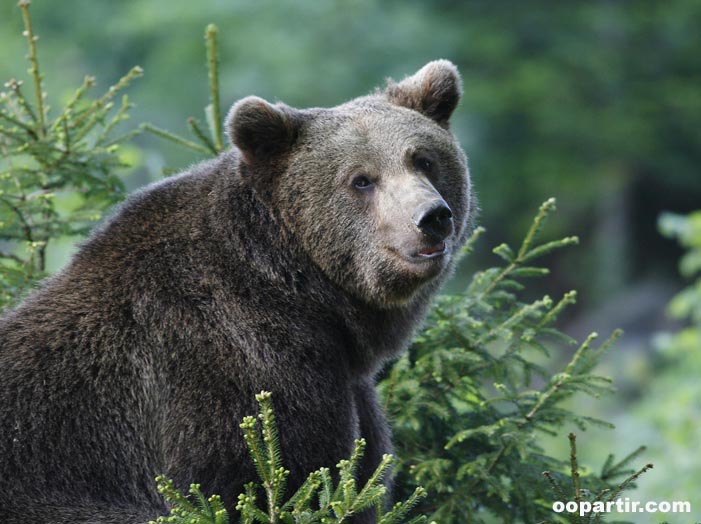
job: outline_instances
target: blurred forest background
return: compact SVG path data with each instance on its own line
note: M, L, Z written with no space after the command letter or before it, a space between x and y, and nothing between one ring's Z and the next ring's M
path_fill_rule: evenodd
M682 248L657 230L660 212L686 213L701 207L701 3L695 0L655 1L558 1L352 0L325 3L311 0L203 1L125 0L118 2L34 0L32 14L47 90L67 97L86 74L95 75L104 89L137 64L146 72L128 90L135 107L124 129L146 122L184 134L187 116L201 117L208 93L203 30L210 21L219 25L221 95L225 107L249 93L298 107L335 105L370 91L388 76L399 79L436 57L455 61L464 77L465 96L452 121L467 155L482 211L478 223L487 228L488 245L518 242L540 202L554 195L560 211L545 233L550 236L579 235L582 245L549 259L554 275L531 293L558 296L571 289L579 289L579 304L563 319L565 331L580 338L592 329L607 334L618 326L627 333L607 360L604 373L613 376L620 393L585 408L617 425L615 431L593 430L579 438L581 460L599 464L612 446L621 456L640 443L650 446L644 460L655 463L655 469L642 480L636 497L654 500L691 500L696 518L701 514L701 459L697 458L701 432L701 357L670 350L663 333L681 327L666 314L668 301L687 284L677 272ZM153 136L141 135L122 151L131 167L119 173L130 191L162 177L164 167L181 169L201 159ZM13 0L0 3L0 78L22 77L27 65L20 13ZM485 250L472 255L450 285L457 290L477 265L494 256ZM48 270L58 270L74 247L68 240L49 251ZM560 437L551 446L567 445Z

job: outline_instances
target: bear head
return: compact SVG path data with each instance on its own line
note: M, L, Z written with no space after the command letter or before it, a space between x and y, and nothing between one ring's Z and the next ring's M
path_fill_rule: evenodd
M450 270L452 261L467 235L473 209L471 187L465 155L449 129L449 119L461 97L461 81L456 67L445 59L428 63L415 74L398 83L389 81L386 89L330 109L317 108L300 110L254 97L245 98L234 105L227 119L227 130L232 142L240 150L239 171L284 226L290 230L306 253L337 286L366 302L384 308L409 303L428 282L436 282Z

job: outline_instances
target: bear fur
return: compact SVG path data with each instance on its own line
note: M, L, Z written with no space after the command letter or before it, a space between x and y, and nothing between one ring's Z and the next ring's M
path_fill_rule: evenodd
M225 124L234 147L214 159L150 186L129 198L82 246L67 266L0 319L0 522L5 524L94 523L143 524L168 511L156 490L154 476L164 473L182 487L198 481L206 494L219 493L231 512L244 483L257 478L239 427L242 417L257 413L256 392L270 390L280 430L284 464L290 469L288 494L293 492L313 469L333 466L350 455L355 438L364 437L368 443L359 481L364 482L391 447L390 433L375 393L375 376L385 362L401 353L422 321L430 300L451 270L453 257L465 240L474 208L465 157L447 123L461 96L461 79L450 61L431 62L407 79L334 108L300 110L249 96L233 106ZM355 523L372 522L371 514L357 515Z

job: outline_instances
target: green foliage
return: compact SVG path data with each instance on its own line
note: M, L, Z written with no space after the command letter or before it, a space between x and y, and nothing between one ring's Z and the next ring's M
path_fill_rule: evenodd
M520 248L515 251L503 243L493 251L505 261L503 266L477 272L463 293L438 298L426 326L405 355L396 363L380 386L394 429L399 459L398 488L401 494L422 483L430 494L420 509L443 524L484 523L490 514L506 522L535 523L552 516L548 501L553 499L541 477L544 470L563 470L564 462L546 455L538 442L538 433L558 434L563 426L571 422L583 429L591 424L608 425L600 420L568 410L563 403L577 392L595 396L611 391L610 379L594 374L593 368L620 333L616 332L600 346L594 348L595 332L579 345L552 326L563 309L575 301L575 292L566 293L558 302L547 297L523 304L518 297L524 290L523 280L548 274L548 269L531 265L539 256L578 242L574 236L536 246L537 236L547 216L555 210L553 198L542 205ZM589 490L612 489L616 471L607 470L600 477L590 472L581 479ZM543 364L555 349L563 355L575 349L564 369L553 376ZM478 229L467 243L466 252L470 252L482 231Z
M240 512L240 524L341 524L350 522L352 516L369 509L375 509L378 524L419 524L427 522L424 516L408 518L409 511L426 495L422 488L416 488L406 501L395 504L388 512L384 508L386 488L381 481L388 472L393 460L390 455L385 455L377 469L365 485L359 491L355 476L364 452L365 440L356 441L353 453L349 460L342 460L337 466L339 471L338 480L335 486L328 468L322 468L312 473L297 491L286 501L282 500L289 471L284 468L270 393L263 392L255 397L260 405L259 422L252 416L245 417L241 425L246 443L260 480L260 485L251 482L245 486L245 492L239 495L236 509ZM171 515L157 518L156 524L228 524L229 518L218 496L205 497L197 484L190 485L189 498L177 490L172 481L163 477L158 477L159 491L172 506ZM258 496L262 486L263 497Z
M202 493L199 484L191 484L189 491L189 498L181 493L175 486L173 481L163 476L158 476L156 480L159 492L172 507L170 516L157 518L157 523L180 524L229 524L228 513L222 504L219 496L213 495L208 498Z
M689 351L698 351L701 346L701 210L686 216L682 216L669 213L664 214L660 217L659 226L662 233L667 237L676 238L687 251L682 258L679 265L681 274L688 279L696 277L695 281L685 289L676 295L669 304L669 312L672 317L690 322L690 326L675 335L673 339L665 343L684 348Z
M107 208L123 197L125 187L117 174L118 168L124 165L120 158L120 145L132 136L134 132L113 136L114 128L127 118L131 106L125 94L118 109L112 100L134 78L141 74L141 69L136 67L98 98L90 99L87 92L95 85L95 78L87 76L63 107L52 117L47 102L37 55L36 40L29 15L29 1L19 3L22 11L29 48L29 62L33 97L24 91L23 82L13 79L4 84L7 90L0 94L0 149L2 156L0 163L0 307L5 306L21 294L35 280L45 275L47 246L51 240L61 236L83 236Z
M701 483L701 456L698 452L701 387L701 301L701 268L698 263L701 256L701 210L685 216L666 213L659 218L660 231L666 236L677 239L686 252L680 260L680 272L690 281L688 286L673 297L668 306L668 313L683 324L682 328L672 332L659 333L653 340L654 381L643 383L644 397L625 411L618 422L619 432L640 435L649 443L647 454L661 470L641 484L638 495L641 500L687 500L696 511L701 505L701 494L697 488Z

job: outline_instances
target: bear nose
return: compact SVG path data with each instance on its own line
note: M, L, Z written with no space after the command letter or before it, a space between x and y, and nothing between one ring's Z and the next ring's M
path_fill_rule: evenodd
M432 240L436 242L441 242L452 232L453 226L453 215L451 210L445 202L441 200L437 202L434 201L419 207L414 215L413 220L418 229Z

